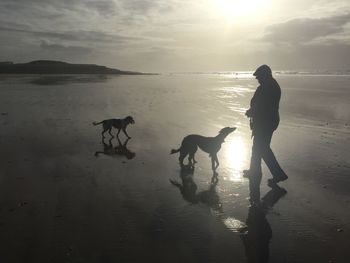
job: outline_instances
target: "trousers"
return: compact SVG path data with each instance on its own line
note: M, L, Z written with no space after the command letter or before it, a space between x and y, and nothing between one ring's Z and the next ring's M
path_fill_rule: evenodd
M274 130L264 129L260 130L255 130L254 133L252 151L250 166L250 171L256 174L261 174L261 160L263 160L269 169L273 177L277 179L280 176L284 174L284 172L280 166L270 146L271 141Z
M261 129L253 131L253 142L251 159L250 166L250 171L253 178L251 178L250 182L251 198L258 200L260 197L260 185L262 177L262 173L261 162L263 160L269 169L274 179L278 179L280 177L285 174L278 162L270 146L271 141L274 130L272 129Z

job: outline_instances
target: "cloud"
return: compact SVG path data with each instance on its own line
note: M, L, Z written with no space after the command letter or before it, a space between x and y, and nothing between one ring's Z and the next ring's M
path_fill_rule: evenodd
M325 37L339 33L344 31L343 25L344 27L350 20L350 13L347 14L323 18L303 18L290 20L286 22L273 25L266 28L265 33L262 40L273 43L290 43L295 44L302 43L306 43L313 40L317 38Z
M160 2L159 0L155 0L151 1L147 0L127 0L125 1L121 1L121 3L124 9L137 12L147 12L154 8L158 6Z
M96 1L90 1L85 4L87 8L94 10L102 16L109 17L115 15L117 12L117 6L115 2L111 0L100 0Z
M166 1L162 0L121 0L119 1L124 9L130 11L137 13L143 13L143 14L147 13L151 11L165 12L173 10L173 8L172 7L177 5L180 1L176 0L170 0Z
M34 39L38 38L44 38L53 40L53 39L57 40L73 42L96 43L113 43L113 45L127 43L133 40L136 41L141 38L126 36L99 31L86 31L82 30L72 31L37 31L28 29L23 26L23 30L21 24L16 27L12 27L0 26L0 31L3 31L16 34L17 36L21 34L34 37Z
M47 18L58 15L64 15L65 11L74 12L78 12L83 7L81 0L59 0L61 1L50 0L1 0L0 7L3 12L0 13L0 17L11 15L16 17L16 19L29 18L37 18L35 19ZM25 17L21 17L21 15L25 15Z
M77 46L66 46L58 44L52 44L47 41L43 40L42 39L40 46L40 48L46 51L58 53L70 54L74 54L76 56L81 56L89 54L92 50L89 48Z

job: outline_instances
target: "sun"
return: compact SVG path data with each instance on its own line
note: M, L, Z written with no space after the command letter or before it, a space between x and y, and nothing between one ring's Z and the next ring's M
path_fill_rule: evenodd
M245 17L254 15L266 8L268 4L269 0L212 0L214 1L214 5L219 13L220 13L224 15L229 18Z

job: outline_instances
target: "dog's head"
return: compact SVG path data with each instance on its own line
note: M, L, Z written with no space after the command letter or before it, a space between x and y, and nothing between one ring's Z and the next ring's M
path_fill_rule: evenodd
M223 136L224 138L226 137L232 132L236 130L236 127L226 127L222 129L219 131L219 134Z
M128 116L124 119L126 123L130 124L134 124L135 122L133 118L134 117Z

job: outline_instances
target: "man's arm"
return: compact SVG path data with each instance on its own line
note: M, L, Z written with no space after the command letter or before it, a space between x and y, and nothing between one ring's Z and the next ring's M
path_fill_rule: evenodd
M250 118L253 117L256 110L256 107L259 95L261 92L261 86L259 86L255 92L250 102L250 108L246 111L245 115Z

